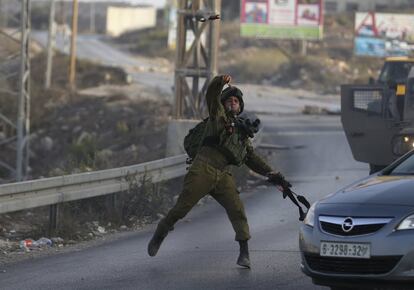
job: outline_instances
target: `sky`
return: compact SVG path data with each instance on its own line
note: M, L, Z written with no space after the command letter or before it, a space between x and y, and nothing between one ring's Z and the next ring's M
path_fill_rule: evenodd
M165 5L166 1L167 0L78 0L78 2L119 2L124 3L126 2L136 4L146 4L153 5L157 7L162 7ZM36 0L39 1L47 2L49 0ZM60 0L54 0L57 2ZM65 0L67 1L69 0Z

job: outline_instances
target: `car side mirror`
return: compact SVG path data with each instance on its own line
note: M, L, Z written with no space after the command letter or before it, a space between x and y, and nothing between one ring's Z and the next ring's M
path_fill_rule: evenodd
M401 156L413 149L414 145L414 135L404 134L398 134L393 137L391 142L392 150L393 154L396 156Z
M397 83L393 80L389 80L388 82L387 80L387 85L390 89L395 90L397 89Z
M369 85L375 84L375 79L373 77L369 77L368 83L371 84Z

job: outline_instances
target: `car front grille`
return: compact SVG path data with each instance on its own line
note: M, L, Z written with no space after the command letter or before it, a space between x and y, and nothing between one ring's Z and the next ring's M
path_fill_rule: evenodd
M320 222L322 230L328 233L337 235L346 236L360 235L373 233L377 231L382 228L385 224L373 224L354 226L351 231L347 232L344 232L341 225L325 222Z
M373 257L369 259L345 258L323 257L317 255L313 255L305 254L305 258L306 262L312 270L325 273L334 274L360 274L364 275L373 274L384 274L390 272L394 268L401 258L403 256L395 256Z
M390 217L358 217L324 216L319 216L319 221L321 230L326 233L342 236L354 236L375 233L391 221L393 219Z

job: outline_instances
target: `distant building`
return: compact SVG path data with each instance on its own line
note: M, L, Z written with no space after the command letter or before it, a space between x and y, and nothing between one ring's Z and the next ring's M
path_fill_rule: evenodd
M156 17L157 15L155 7L114 7L110 6L107 10L106 23L106 33L112 36L116 37L128 31L135 30L152 27L156 27Z
M325 0L324 3L326 13L331 13L342 12L349 11L347 12L358 11L383 11L384 9L391 8L407 7L414 4L414 0Z
M162 15L154 5L139 5L128 3L128 0L96 0L92 1L84 0L79 0L78 19L78 29L79 33L85 33L92 32L94 33L109 34L113 36L118 36L126 31L154 27L157 23L157 13ZM38 29L47 29L49 14L50 0L32 0L32 25ZM71 27L73 0L56 0L55 9L55 18L58 24L62 25L67 24ZM0 24L1 22L1 16L5 14L1 8L8 12L6 14L17 15L20 13L21 5L18 1L10 1L0 0ZM12 17L9 17L8 26L18 26L20 22L12 21Z

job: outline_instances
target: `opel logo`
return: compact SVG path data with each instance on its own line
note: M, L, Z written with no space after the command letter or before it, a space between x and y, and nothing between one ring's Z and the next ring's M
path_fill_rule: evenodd
M346 217L348 218L345 218L342 224L342 230L345 232L350 232L353 228L354 226L353 221L351 217Z

